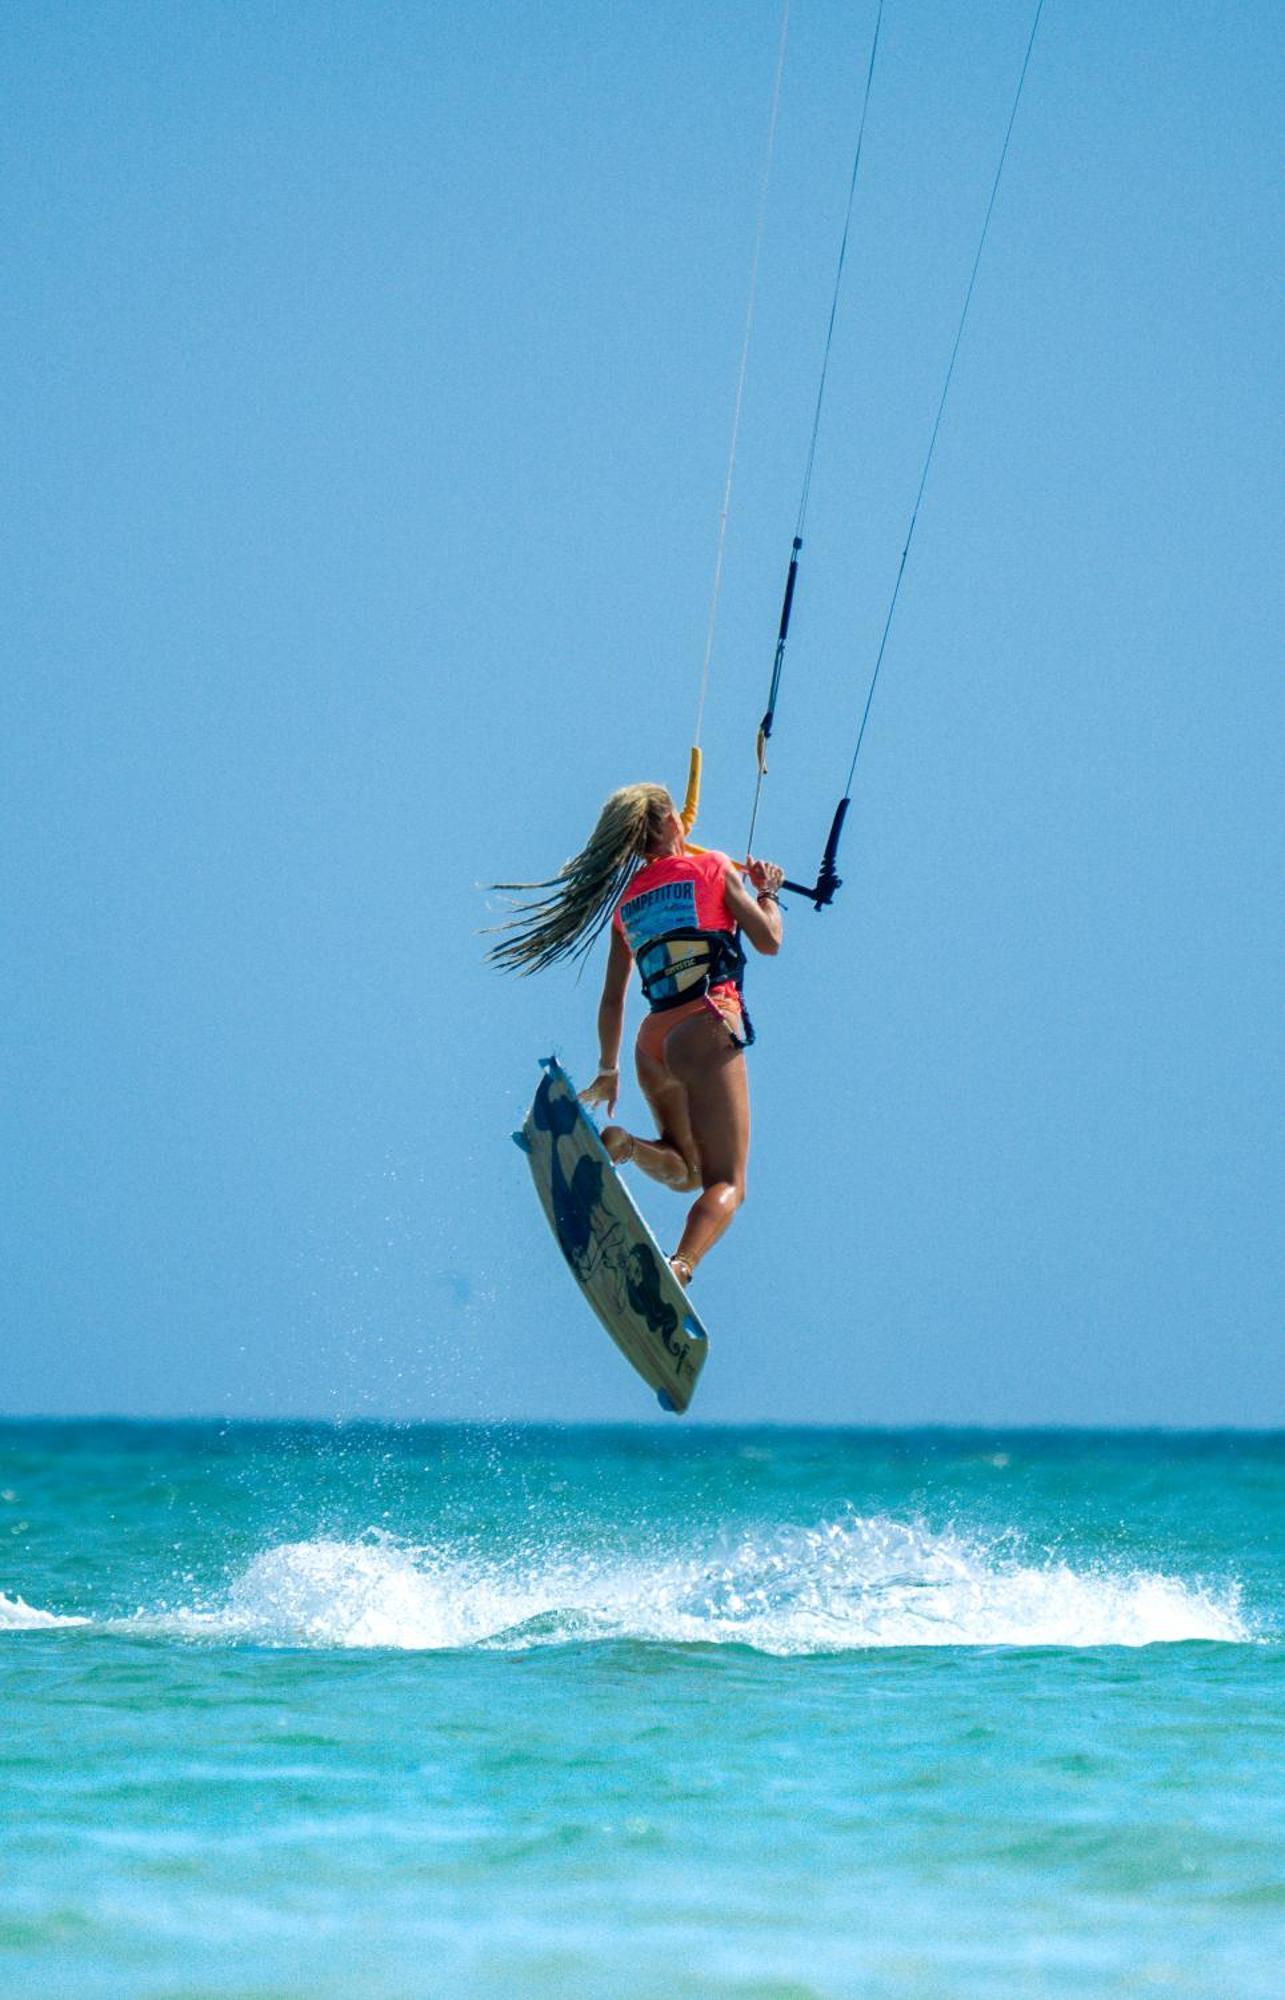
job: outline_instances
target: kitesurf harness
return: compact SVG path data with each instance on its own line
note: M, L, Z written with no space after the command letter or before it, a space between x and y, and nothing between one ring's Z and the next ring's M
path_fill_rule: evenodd
M739 1048L751 1046L756 1037L742 998L747 955L737 930L678 928L646 941L634 955L644 994L651 1012L661 1013L709 996L716 986L731 983L735 988L742 1012L743 1036L731 1035Z

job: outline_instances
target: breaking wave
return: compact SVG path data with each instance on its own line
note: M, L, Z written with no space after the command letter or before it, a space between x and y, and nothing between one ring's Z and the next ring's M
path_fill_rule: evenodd
M503 1559L408 1543L374 1532L356 1541L312 1540L277 1545L256 1556L217 1603L130 1621L163 1634L199 1640L333 1648L508 1649L614 1639L670 1644L738 1644L780 1657L892 1647L1131 1647L1196 1640L1240 1642L1250 1638L1235 1585L1212 1588L1160 1573L1031 1560L962 1536L883 1518L850 1517L812 1529L749 1533L713 1558L676 1555L587 1556L583 1551L531 1551Z
M91 1621L81 1617L60 1615L32 1607L20 1597L10 1597L0 1592L0 1632L9 1631L34 1630L84 1625Z

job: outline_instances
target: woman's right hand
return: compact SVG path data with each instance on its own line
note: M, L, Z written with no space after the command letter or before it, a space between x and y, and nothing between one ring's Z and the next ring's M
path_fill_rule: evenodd
M782 867L770 862L747 857L746 871L753 887L758 894L776 895L782 887L784 879L784 871Z
M586 1105L605 1104L609 1116L613 1115L619 1095L619 1068L615 1067L608 1069L600 1069L592 1083L579 1093L580 1101Z

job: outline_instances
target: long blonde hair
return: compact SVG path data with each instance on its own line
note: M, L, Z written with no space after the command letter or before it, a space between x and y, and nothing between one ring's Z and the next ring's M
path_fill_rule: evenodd
M520 913L496 928L512 934L489 950L488 959L502 969L531 974L567 957L579 958L587 954L607 923L620 896L652 847L664 834L668 817L675 809L670 793L657 783L638 783L617 789L606 799L590 838L581 851L566 862L556 876L540 882L493 884L494 889L522 892L527 900L517 906Z

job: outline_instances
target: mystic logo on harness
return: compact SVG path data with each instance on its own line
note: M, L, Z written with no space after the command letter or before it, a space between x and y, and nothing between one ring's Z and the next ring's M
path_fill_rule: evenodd
M652 1011L663 1011L702 997L717 985L732 984L739 992L744 978L745 954L735 932L692 928L675 929L652 939L636 952L636 961L645 996Z
M620 922L636 962L646 999L653 1012L668 1009L705 996L714 986L725 983L740 987L744 970L744 955L734 931L701 925L696 881L680 877L629 897L620 905Z

